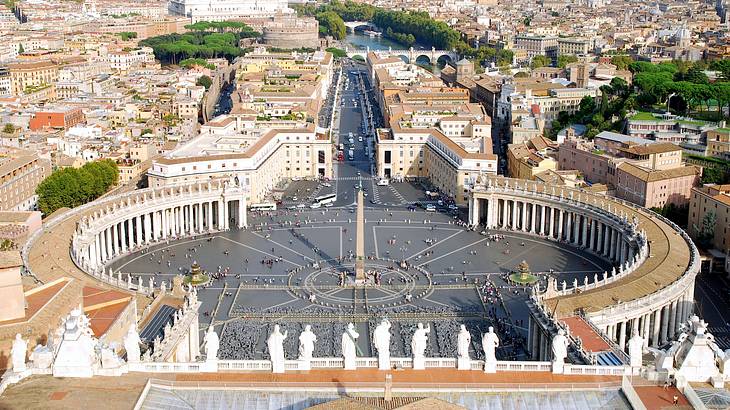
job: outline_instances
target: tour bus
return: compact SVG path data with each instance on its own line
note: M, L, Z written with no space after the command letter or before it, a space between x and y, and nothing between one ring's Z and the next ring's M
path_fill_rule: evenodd
M318 204L323 205L330 203L334 203L335 202L337 198L337 194L333 193L331 194L330 194L319 196L315 198L314 202Z
M275 203L261 203L257 204L253 204L249 206L250 211L274 211L278 208L277 207Z

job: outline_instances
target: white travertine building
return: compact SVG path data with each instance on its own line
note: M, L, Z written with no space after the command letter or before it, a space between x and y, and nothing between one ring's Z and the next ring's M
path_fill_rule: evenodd
M292 12L288 5L286 0L217 0L213 1L201 0L170 0L168 10L171 15L178 15L190 17L193 23L199 21L219 21L228 20L234 18L245 18L270 17L276 14L286 13L288 14Z

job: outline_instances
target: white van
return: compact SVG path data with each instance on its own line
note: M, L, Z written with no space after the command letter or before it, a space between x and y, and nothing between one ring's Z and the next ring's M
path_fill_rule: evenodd
M388 186L389 184L389 180L385 178L381 178L377 183L378 186Z

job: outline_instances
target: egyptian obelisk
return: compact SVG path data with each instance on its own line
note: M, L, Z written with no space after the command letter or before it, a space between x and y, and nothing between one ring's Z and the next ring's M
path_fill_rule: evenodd
M362 189L361 187L357 193L356 227L356 250L355 273L355 284L363 284L365 280L364 259L364 197Z

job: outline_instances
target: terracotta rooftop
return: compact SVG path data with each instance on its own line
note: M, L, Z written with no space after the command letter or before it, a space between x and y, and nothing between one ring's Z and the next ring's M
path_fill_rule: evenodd
M0 251L0 269L18 267L22 265L22 259L19 251Z
M697 175L701 174L699 168L692 166L685 166L663 170L651 170L626 162L622 162L617 168L645 182L651 182L660 181L688 176Z
M124 311L131 299L131 295L123 293L119 291L98 288L89 286L85 286L82 291L83 299L84 313L89 317L91 329L97 337L103 335L116 320L120 314Z
M619 148L619 151L621 151L638 155L646 155L679 151L682 149L674 144L665 142L663 143L659 143L639 145L631 145L625 148Z
M0 322L0 326L15 324L28 321L37 313L69 284L71 280L68 278L62 278L57 281L52 282L46 285L43 285L25 292L26 309L25 310L25 317L17 319Z
M588 323L581 317L576 316L572 316L561 319L569 328L571 334L581 339L584 349L591 352L609 351L611 348L606 341L602 339Z

